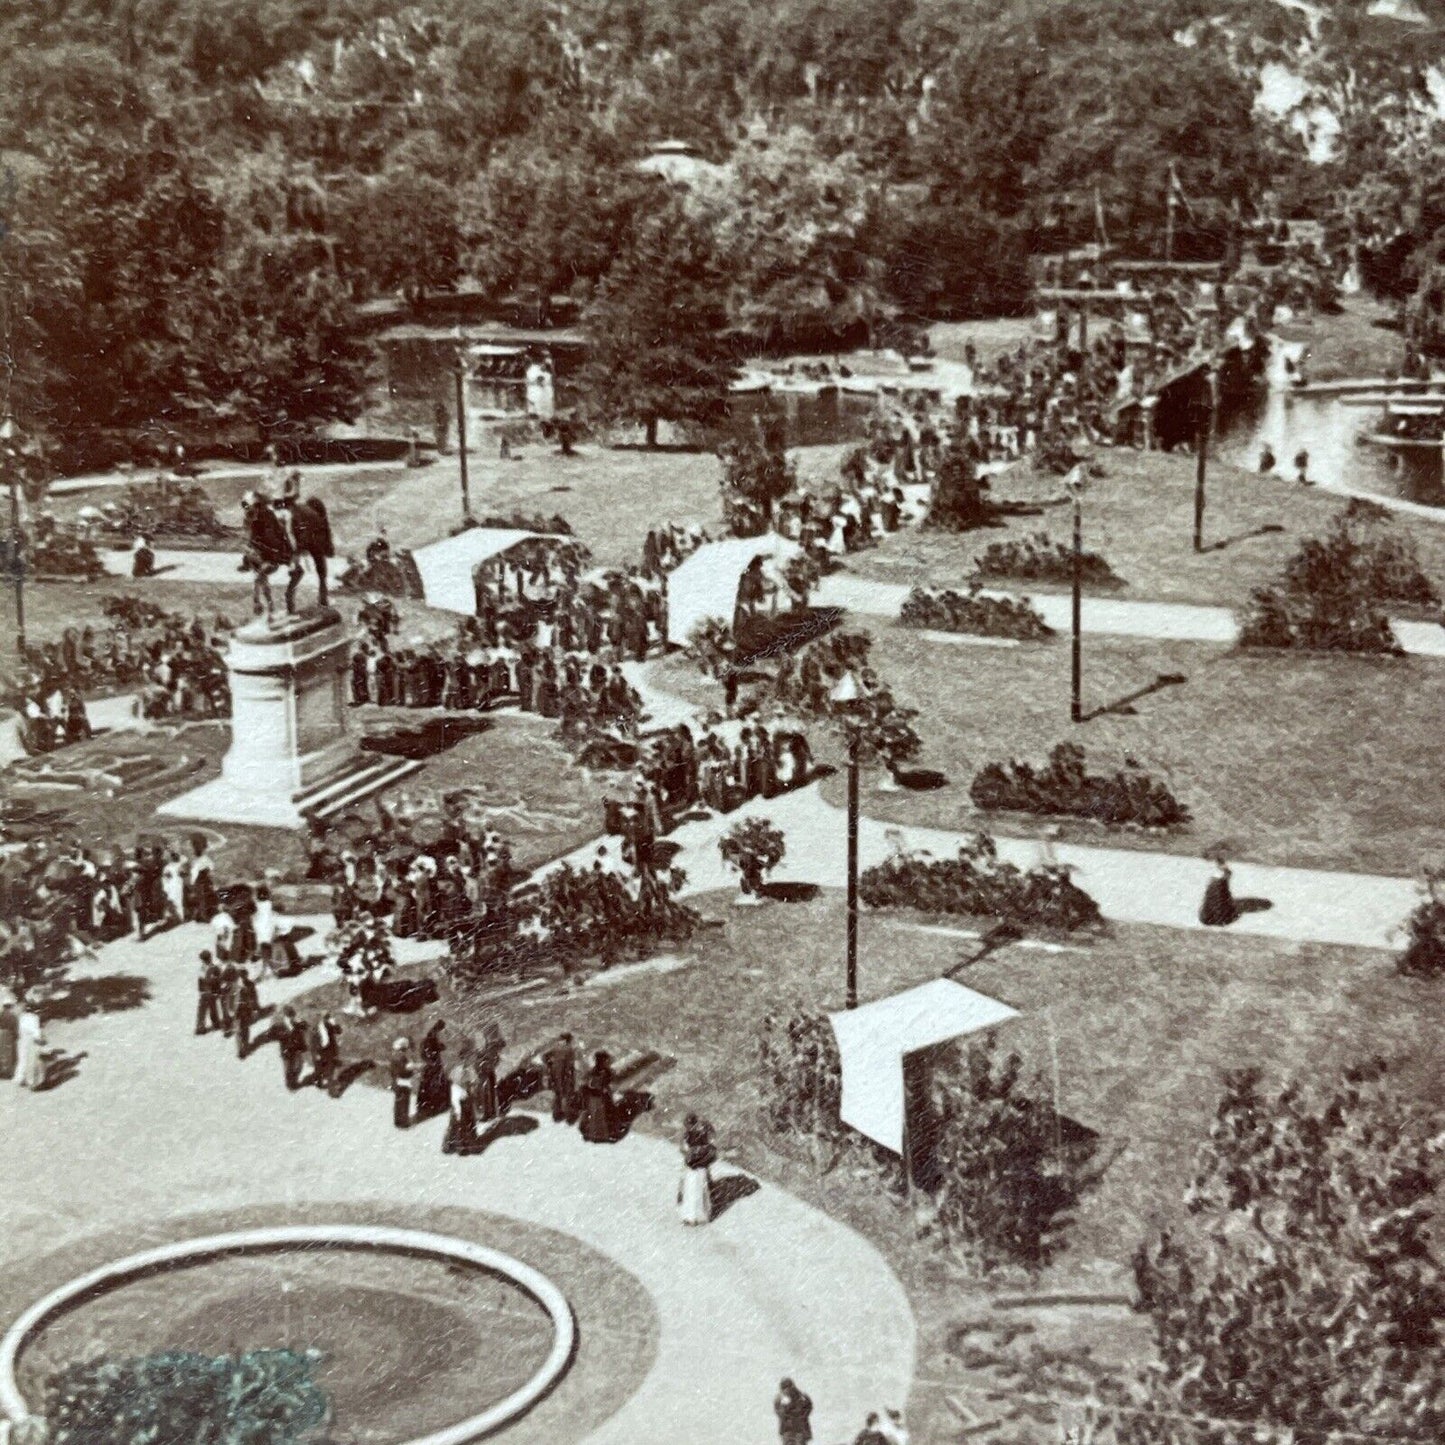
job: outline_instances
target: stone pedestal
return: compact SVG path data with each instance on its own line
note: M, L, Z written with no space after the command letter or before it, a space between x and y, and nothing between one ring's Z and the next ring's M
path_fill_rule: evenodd
M419 766L407 760L360 752L347 728L346 688L351 639L339 615L331 608L314 608L301 614L248 624L233 635L227 659L232 701L232 741L219 778L161 806L157 813L172 817L299 828L310 814L325 814L385 786Z

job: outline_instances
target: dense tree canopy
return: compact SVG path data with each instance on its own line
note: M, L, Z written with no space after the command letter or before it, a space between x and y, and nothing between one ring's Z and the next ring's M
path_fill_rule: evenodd
M1153 1322L1163 1368L1145 1387L1144 1413L1126 1418L1120 1437L1131 1445L1167 1440L1183 1445L1256 1441L1259 1426L1301 1440L1321 1440L1337 1432L1401 1441L1435 1441L1445 1430L1445 1277L1431 1235L1432 1207L1441 1183L1439 1121L1392 1084L1381 1063L1352 1068L1337 1084L1313 1092L1294 1084L1272 1093L1252 1069L1230 1074L1188 1201L1189 1216L1140 1250L1135 1264L1141 1303ZM1169 1416L1198 1415L1236 1424L1236 1429L1192 1425Z
M33 429L126 426L217 412L333 418L361 404L355 356L327 369L317 406L278 397L255 353L310 387L323 332L345 325L346 301L396 294L415 302L456 282L532 299L545 325L555 296L620 295L627 273L607 284L614 257L635 268L634 218L650 188L631 166L649 142L691 141L714 166L687 207L707 238L723 329L752 347L817 346L870 337L890 315L977 315L1016 310L1026 302L1028 254L1094 238L1100 218L1115 245L1157 255L1168 217L1171 170L1188 205L1175 216L1180 254L1218 255L1236 225L1281 204L1310 206L1360 258L1367 277L1413 307L1422 346L1440 339L1441 123L1430 92L1431 67L1445 53L1439 0L1424 0L1424 26L1355 0L1289 8L1268 0L1163 0L1141 7L1100 0L770 0L553 0L526 6L499 0L174 0L35 0L0 17L8 71L0 95L0 150L17 192L5 277L26 319L14 400ZM266 236L275 236L293 343L257 342L241 363L199 299L217 293L216 315L243 316ZM284 232L243 216L233 194L260 165L287 193ZM1271 67L1295 88L1294 112L1273 115L1257 101ZM1306 136L1330 142L1309 160Z

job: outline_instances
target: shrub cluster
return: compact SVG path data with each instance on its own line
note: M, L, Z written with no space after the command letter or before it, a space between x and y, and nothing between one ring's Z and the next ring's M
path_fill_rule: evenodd
M780 864L785 855L786 843L784 834L765 817L751 817L735 823L717 842L722 860L740 875L742 892L756 896L762 892L765 876Z
M966 436L956 434L950 440L939 459L929 507L924 523L926 527L955 532L973 530L989 524L997 510L989 498L990 484L988 478L980 474L970 441Z
M925 853L899 852L883 863L864 871L859 883L863 902L872 908L913 908L930 913L956 914L995 919L1004 924L1067 933L1101 925L1103 919L1096 901L1073 882L1067 867L1045 864L1025 871L998 858L993 838L980 833L951 859L937 859Z
M1024 538L994 542L974 562L975 575L981 579L1005 578L1034 581L1071 582L1073 577L1074 555L1071 547L1052 538L1043 531ZM1104 557L1094 552L1083 551L1079 561L1081 581L1087 584L1117 586L1123 583Z
M1075 744L1061 743L1051 751L1048 764L1041 770L1022 760L987 764L976 775L969 790L975 805L986 810L1011 810L1049 816L1066 814L1110 825L1130 824L1161 829L1189 822L1189 810L1164 783L1143 771L1132 759L1112 774L1091 774L1086 771L1084 750Z
M1425 896L1410 916L1406 924L1407 936L1406 946L1397 959L1397 969L1402 975L1431 978L1445 976L1445 900L1439 895L1445 883L1445 869L1426 869L1424 885Z
M543 514L527 514L520 511L514 511L508 514L490 514L476 521L473 525L484 528L519 530L529 531L545 535L573 536L573 526L559 514L548 517Z
M997 1060L995 1039L991 1037L934 1069L927 1123L918 1130L928 1142L930 1158L922 1162L933 1182L932 1232L985 1267L1007 1264L1036 1268L1046 1264L1058 1244L1059 1231L1076 1204L1099 1176L1092 1162L1094 1137L1064 1128L1042 1076L1025 1079L1018 1053Z
M107 574L94 545L67 529L56 529L43 537L36 537L31 540L25 558L26 572L37 578L96 580Z
M975 581L964 594L950 589L938 592L916 587L911 591L900 612L899 621L909 627L1030 641L1041 640L1054 634L1040 614L1027 600L984 595Z
M213 501L202 486L182 483L162 476L154 481L127 486L119 503L103 508L106 529L130 537L143 536L152 541L159 537L217 538L227 535L230 529L219 519Z
M591 958L606 966L649 955L658 945L683 943L690 938L701 920L697 912L675 898L685 879L681 871L641 874L632 885L614 871L578 869L564 863L508 896L505 905L473 919L452 950L451 966L461 978L480 979L501 968L524 973L558 969L569 972Z
M1255 590L1241 626L1241 644L1246 646L1397 654L1401 651L1380 604L1391 603L1438 606L1439 594L1420 567L1413 539L1395 534L1363 537L1357 529L1362 518L1347 511L1337 517L1325 539L1306 539L1288 563L1281 582Z

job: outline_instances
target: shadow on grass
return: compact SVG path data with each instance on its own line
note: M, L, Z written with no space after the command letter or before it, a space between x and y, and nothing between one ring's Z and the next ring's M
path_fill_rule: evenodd
M731 1174L715 1180L712 1185L712 1213L714 1220L739 1202L757 1194L762 1187L757 1180L746 1174Z
M770 900L787 903L809 902L817 898L821 892L818 884L806 882L765 882L761 888L761 896Z
M978 950L972 954L961 958L942 976L952 979L970 967L980 962L999 949L1019 940L1024 936L1022 930L1011 924L1001 923L988 931L982 938Z
M1167 688L1184 684L1189 680L1183 673L1161 674L1151 683L1109 703L1086 712L1083 718L1085 722L1109 715L1130 716L1135 712L1134 704Z
M1205 554L1224 550L1231 546L1269 535L1281 534L1285 530L1282 524L1269 523L1206 545L1201 548L1201 552Z
M489 1124L479 1132L473 1142L451 1151L466 1156L475 1156L485 1152L495 1143L503 1139L528 1135L540 1127L538 1119L530 1113L505 1114Z
M97 1015L127 1011L141 1006L152 998L149 981L141 976L121 973L97 978L74 979L65 984L64 992L54 996L45 1004L43 1015L46 1022L73 1022Z

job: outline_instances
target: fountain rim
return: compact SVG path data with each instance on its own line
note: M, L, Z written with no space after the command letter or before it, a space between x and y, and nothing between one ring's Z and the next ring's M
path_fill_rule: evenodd
M404 1445L465 1445L497 1431L526 1412L547 1395L570 1366L577 1346L577 1326L568 1299L546 1275L504 1252L447 1235L395 1227L339 1224L260 1227L179 1241L123 1257L71 1279L39 1299L16 1318L0 1340L0 1411L14 1425L34 1418L19 1387L16 1374L20 1353L53 1317L89 1297L105 1293L140 1276L166 1267L187 1266L215 1258L307 1246L371 1250L387 1253L421 1255L499 1274L533 1298L547 1314L553 1327L553 1344L544 1362L525 1384L481 1412Z

